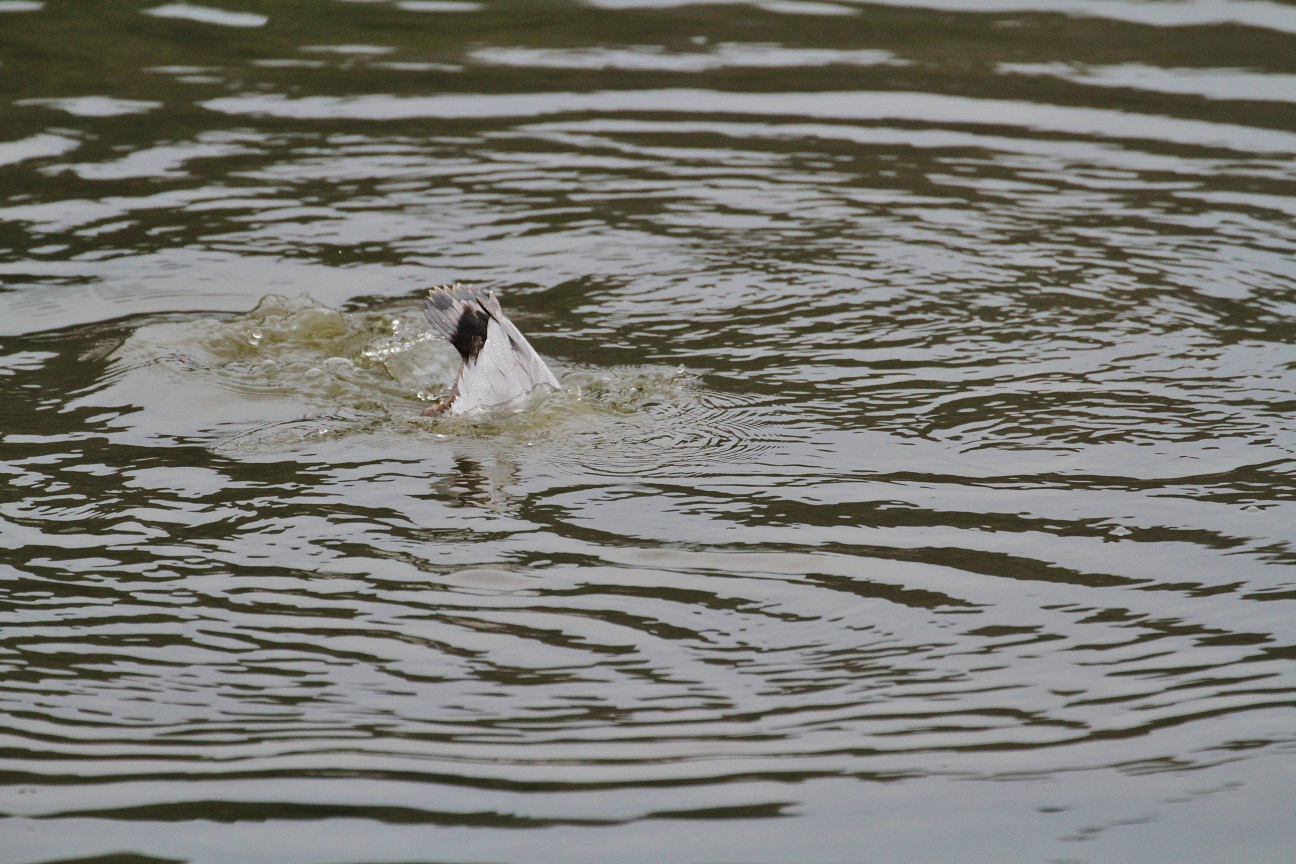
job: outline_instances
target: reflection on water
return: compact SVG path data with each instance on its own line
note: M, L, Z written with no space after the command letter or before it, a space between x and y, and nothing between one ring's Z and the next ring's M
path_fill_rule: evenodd
M1292 846L1294 507L1296 353L1296 131L1292 10L1277 3L1026 0L994 4L766 2L736 6L621 0L557 7L449 2L59 5L0 1L0 390L0 765L0 832L7 861L423 861L721 860L869 860L1281 861ZM496 288L563 388L488 416L423 417L453 381L459 359L418 312L426 287L460 279Z

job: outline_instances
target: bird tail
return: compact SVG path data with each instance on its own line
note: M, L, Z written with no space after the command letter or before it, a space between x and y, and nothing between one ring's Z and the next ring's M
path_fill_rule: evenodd
M456 348L465 362L474 361L484 344L490 320L499 318L502 313L498 301L490 291L456 283L448 286L438 286L431 289L423 308L424 314L435 330Z

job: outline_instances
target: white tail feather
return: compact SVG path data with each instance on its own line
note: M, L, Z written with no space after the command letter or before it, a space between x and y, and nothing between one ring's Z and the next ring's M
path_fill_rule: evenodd
M456 414L503 405L541 386L560 388L557 380L544 362L517 328L506 318L493 292L456 285L432 288L423 310L431 325L458 350L464 362L459 371L448 407L449 412Z

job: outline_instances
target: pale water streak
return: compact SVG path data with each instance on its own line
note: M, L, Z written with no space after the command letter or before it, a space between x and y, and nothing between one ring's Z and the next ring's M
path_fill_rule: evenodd
M503 3L2 5L0 162L0 859L17 862L804 861L1287 861L1296 799L1296 554L1296 118L1284 88L1296 73L1289 7L1267 1L918 3L772 2L740 6L623 1L541 8ZM563 386L486 417L424 417L453 381L459 358L421 319L425 288L455 279L492 286Z

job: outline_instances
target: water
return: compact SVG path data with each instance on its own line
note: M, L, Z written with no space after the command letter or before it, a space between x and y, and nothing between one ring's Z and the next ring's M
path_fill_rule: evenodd
M585 5L444 2L6 3L0 10L0 853L3 862L911 862L1289 862L1296 842L1296 569L1292 568L1296 448L1296 6L1260 0L1027 0L978 4L771 1L736 7L606 0ZM452 382L458 360L418 313L427 286L459 280L490 286L558 375L564 390L484 418L423 417Z

